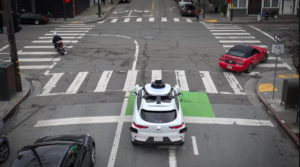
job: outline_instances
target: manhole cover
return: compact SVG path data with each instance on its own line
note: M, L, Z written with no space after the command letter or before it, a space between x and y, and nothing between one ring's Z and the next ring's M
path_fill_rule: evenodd
M143 38L148 39L153 39L155 37L151 36L146 36Z

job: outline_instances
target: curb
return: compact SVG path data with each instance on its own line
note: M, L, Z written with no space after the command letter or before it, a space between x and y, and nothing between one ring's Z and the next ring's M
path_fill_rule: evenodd
M262 80L270 76L266 76L264 77L259 81L257 86L256 89L256 93L260 100L264 105L264 106L268 108L268 109L272 114L273 116L277 121L283 128L285 131L297 146L299 147L299 139L292 130L285 122L281 117L275 110L275 109L272 108L270 104L265 98L260 95L257 89L258 86L261 84Z
M116 6L121 2L119 1L118 1L115 6L111 8L108 12L107 11L105 15L104 15L99 19L88 21L82 23L90 24L88 23L93 23L98 21L102 21L110 14L112 10L114 10Z
M1 119L0 117L0 122L5 123L7 119L9 119L12 113L12 110L13 112L15 108L26 98L27 98L31 90L31 87L28 81L23 77L21 77L21 82L23 82L27 84L28 85L28 89L26 93L25 91L23 95L20 99L16 101L15 102L13 106L10 110L6 112L4 116Z

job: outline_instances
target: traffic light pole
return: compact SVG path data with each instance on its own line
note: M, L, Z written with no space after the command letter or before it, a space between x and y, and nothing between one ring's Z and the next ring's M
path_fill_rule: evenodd
M22 90L22 86L20 73L18 57L17 50L16 41L14 31L12 16L11 5L10 0L4 0L5 2L5 12L7 23L7 31L8 39L10 47L10 53L11 61L14 65L15 74L16 84L16 88L17 92L21 92Z
M64 21L66 21L66 2L67 1L63 0L63 4L64 14Z

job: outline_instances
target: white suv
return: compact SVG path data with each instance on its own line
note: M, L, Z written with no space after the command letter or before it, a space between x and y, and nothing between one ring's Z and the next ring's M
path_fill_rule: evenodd
M144 85L146 87L139 87L139 85L135 85L135 91L133 95L137 96L134 104L133 121L130 129L132 137L132 144L142 144L157 145L164 144L183 145L185 138L185 133L187 129L185 125L179 97L183 94L179 93L180 89L176 84L173 88L168 84L163 83L160 79L156 79L153 83Z

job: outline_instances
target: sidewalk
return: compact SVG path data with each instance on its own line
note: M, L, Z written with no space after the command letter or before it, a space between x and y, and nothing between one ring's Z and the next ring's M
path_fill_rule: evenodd
M9 101L1 101L0 99L0 129L2 128L3 124L13 113L15 108L27 97L30 92L31 88L30 83L26 80L28 77L27 75L21 74L22 90L23 88L22 92L17 92L17 94Z
M95 4L84 11L74 18L67 18L65 22L64 19L65 18L59 18L55 21L50 21L49 24L73 24L88 23L92 23L97 21L101 21L107 17L114 8L118 5L119 1L114 0L112 5L110 0L107 0L105 5L101 5L101 18L98 17L98 4Z
M283 83L284 79L289 79L289 78L298 80L299 82L299 78L298 75L294 73L292 71L288 73L285 72L281 73L281 72L276 76L275 89L274 99L272 99L273 92L274 74L268 73L270 75L267 75L260 80L257 86L257 94L260 99L268 110L282 126L295 143L299 146L299 122L296 122L297 114L297 105L287 107L287 110L285 110L285 105L281 105L281 100L283 87Z

